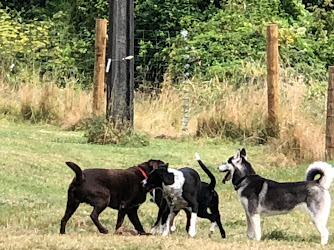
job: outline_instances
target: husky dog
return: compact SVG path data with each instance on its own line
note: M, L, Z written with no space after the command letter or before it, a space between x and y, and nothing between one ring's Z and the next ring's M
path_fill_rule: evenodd
M282 214L285 214L298 207L306 210L310 216L313 223L321 235L321 244L326 245L328 242L329 233L327 227L327 223L330 212L331 202L331 197L328 190L334 177L334 169L330 164L323 162L315 162L309 166L306 172L306 180L298 182L289 182L281 183L266 179L256 174L251 164L247 161L246 150L242 149L237 151L235 155L229 158L226 163L218 167L220 172L228 172L222 182L224 183L232 178L233 185L238 194L241 203L245 211L247 219L247 234L249 238L259 240L261 239L261 232L260 217ZM320 175L319 179L314 179L316 175Z

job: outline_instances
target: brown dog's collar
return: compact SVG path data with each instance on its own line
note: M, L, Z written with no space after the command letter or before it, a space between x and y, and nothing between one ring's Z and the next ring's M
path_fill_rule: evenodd
M138 168L146 180L148 177L148 176L145 171L144 171L140 165L138 165Z

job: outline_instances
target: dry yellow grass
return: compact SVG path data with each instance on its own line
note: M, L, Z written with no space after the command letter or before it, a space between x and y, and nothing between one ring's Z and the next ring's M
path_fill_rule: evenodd
M214 137L230 137L245 144L263 142L266 133L267 111L267 100L265 79L261 72L252 72L253 76L237 89L226 82L220 82L216 79L204 82L193 79L190 84L190 115L188 129L191 136L199 132L202 134ZM323 159L324 155L325 131L325 97L315 98L308 98L309 90L300 76L291 76L283 70L280 88L280 110L279 119L281 131L279 139L268 138L272 153L280 158L283 154L293 160L302 161L308 160ZM51 83L39 84L26 83L18 87L10 87L4 84L0 84L0 109L5 113L22 114L23 107L28 107L28 116L30 111L43 113L43 110L50 111L51 121L65 127L71 127L79 121L92 116L92 92L75 88L70 82L66 88L60 88ZM152 136L169 137L182 137L183 100L184 94L182 87L176 87L171 85L170 81L166 80L159 94L135 93L134 120L136 129L147 132Z
M266 249L271 250L294 249L324 249L318 244L302 243L296 244L279 241L266 241L258 242L246 240L236 241L226 240L219 242L208 239L195 239L177 236L171 236L167 238L156 236L145 237L141 236L131 236L133 237L110 235L100 235L96 233L73 233L71 234L62 236L49 234L43 235L27 234L18 236L14 236L7 234L1 237L0 247L3 249L117 249L176 249L208 249L212 250L225 249L249 249L258 250Z
M69 127L79 122L80 120L91 117L92 103L92 92L79 89L75 89L73 85L65 88L60 88L56 85L51 83L39 84L27 83L19 87L15 86L14 87L4 84L0 85L0 109L9 116L12 114L17 116L22 115L23 109L24 107L28 107L32 112L32 116L41 111L53 113L55 117L48 121L49 122L59 124L65 127Z

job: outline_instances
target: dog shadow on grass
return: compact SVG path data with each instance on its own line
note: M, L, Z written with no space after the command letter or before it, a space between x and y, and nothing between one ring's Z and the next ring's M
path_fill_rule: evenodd
M244 219L240 219L238 220L231 220L223 222L224 226L234 228L240 226L246 226L246 223Z
M280 241L299 242L317 242L318 237L313 236L309 238L307 236L306 238L299 235L293 234L289 234L282 230L276 230L263 234L262 239L263 240L276 240Z

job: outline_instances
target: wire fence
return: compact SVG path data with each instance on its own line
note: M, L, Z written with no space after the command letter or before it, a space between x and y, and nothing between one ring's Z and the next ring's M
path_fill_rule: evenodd
M9 68L12 65L10 72L15 73L20 69L29 65L39 69L41 74L48 73L55 71L63 77L73 75L82 74L92 79L94 67L94 43L95 35L94 30L90 33L83 31L77 31L43 22L34 22L34 25L25 24L5 28L4 24L0 22L0 63L1 67ZM135 87L143 86L158 87L163 80L163 77L168 68L169 58L174 38L169 31L159 32L155 30L146 29L144 30L135 30L134 43L134 47L135 53L134 57L135 63Z
M142 86L158 87L163 80L164 73L168 70L168 60L169 54L172 48L173 38L170 34L170 31L163 32L159 31L146 29L147 30L136 30L134 39L135 49L135 84L137 87Z

